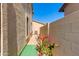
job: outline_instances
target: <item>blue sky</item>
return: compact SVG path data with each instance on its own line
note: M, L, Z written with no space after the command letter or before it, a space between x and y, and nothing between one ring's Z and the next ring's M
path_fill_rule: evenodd
M57 20L59 20L59 19L64 17L64 12L59 12L59 10L63 4L64 3L33 3L33 12L34 10L33 20L34 20L44 23L53 22Z

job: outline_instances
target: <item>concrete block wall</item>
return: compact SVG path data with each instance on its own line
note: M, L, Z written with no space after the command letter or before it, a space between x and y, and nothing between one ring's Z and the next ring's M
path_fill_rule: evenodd
M79 6L78 8L79 4L79 3L70 3L68 4L67 2L67 7L64 8L64 12L65 10L64 14L67 15L73 13L75 11L79 10Z
M32 21L32 11L33 10L29 11L31 13L31 14L26 13L28 12L26 9L28 9L28 10L30 9L25 7L29 5L27 4L23 4L25 5L18 3L13 3L15 4L9 3L10 4L5 3L1 6L4 6L2 7L3 9L3 37L4 35L3 40L3 44L4 50L3 48L4 55L10 55L8 56L13 55L17 55L19 51L23 48L26 43L26 37L28 36L27 33L27 29L29 30L28 33L32 32L31 31L31 29L32 23L31 25ZM28 29L27 27L27 18L25 17L28 17L28 21L29 19L28 23ZM31 9L32 7L29 3L30 7Z
M17 18L16 16L17 21L16 24L17 22L16 26L17 24L16 30L17 28L17 40L18 48L18 52L23 48L26 43L26 38L31 32L32 30L32 5L30 4L14 4L15 10L16 10L16 14ZM28 18L28 29L27 27L27 16ZM28 35L27 34L27 28L28 30Z
M62 19L59 20L55 22L51 23L50 22L50 26L49 30L51 37L51 41L57 43L55 44L62 45L60 47L56 47L54 50L54 55L64 55L64 45L65 43L64 42L66 41L64 40L65 38L64 39L65 35L64 31L65 33L64 27L65 29L64 25L65 27L64 23L64 20ZM53 37L53 38L52 39L52 37Z
M51 41L52 41L59 45L58 47L55 47L54 51L54 55L59 56L79 56L79 51L78 53L79 47L79 11L76 11L72 13L57 21L50 23L50 25L49 32L51 37ZM41 30L43 34L43 31L47 30L46 27L45 29L41 29Z
M68 41L71 42L71 50L72 54L69 55L79 55L78 48L79 50L79 45L78 47L79 43L79 29L78 31L79 27L79 10L74 12L68 16L65 17L65 21L66 23L64 24L71 24L71 31L67 33L66 31L65 36L66 40L70 40ZM66 19L67 19L67 20L66 21Z
M25 38L25 11L22 5L23 4L13 4L15 9L16 15L16 32L17 30L16 34L17 38L16 37L17 41L17 45L18 43L17 48L18 52L22 49L25 43L24 44Z
M4 51L3 49L3 55L8 55L8 30L7 25L8 27L7 18L7 4L3 4L2 6L3 10L3 15L2 13L3 17L3 20L4 18L3 23L4 23L3 26L4 30L3 28L3 47Z
M40 28L40 34L45 35L49 34L48 33L48 25L47 24L43 26Z
M59 20L55 22L50 24L50 33L54 36L54 40L58 45L59 43L59 47L57 47L56 46L55 51L54 55L61 55L72 56L79 55L78 49L79 51L79 45L78 47L79 43L79 32L78 34L79 30L79 11L74 12L76 13L69 14L69 15L64 17L64 18Z

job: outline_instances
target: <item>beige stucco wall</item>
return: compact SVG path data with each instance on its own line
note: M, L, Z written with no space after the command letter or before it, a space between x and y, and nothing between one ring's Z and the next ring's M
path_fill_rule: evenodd
M35 21L32 21L32 30L34 35L35 31L39 32L37 33L40 34L40 28L45 25Z
M65 10L64 14L67 15L72 13L78 10L79 10L79 3L70 3L67 5L68 6L64 8L64 12Z
M36 21L32 21L32 31L33 31L31 39L30 37L30 42L29 40L28 45L36 45L37 43L37 42L38 38L37 40L39 33L40 35L40 28L45 25ZM37 35L36 37L35 31L37 31Z
M17 4L19 3L11 4L13 3L8 4L4 3L2 6L3 12L3 43L4 51L3 49L4 55L17 55L19 51L23 48L26 43L26 38L29 34L27 36L27 29L29 30L28 33L30 33L32 29L31 30L32 16L32 5L30 4L19 4L21 3ZM27 27L27 16L28 17L28 29Z

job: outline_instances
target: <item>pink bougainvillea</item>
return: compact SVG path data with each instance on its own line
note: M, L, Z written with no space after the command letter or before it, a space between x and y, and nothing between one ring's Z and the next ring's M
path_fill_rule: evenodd
M36 45L36 49L38 52L38 56L46 55L51 56L49 55L53 55L52 50L54 47L54 45L48 42L50 41L48 41L49 39L48 35L40 35L39 38L39 40L42 42L38 45Z

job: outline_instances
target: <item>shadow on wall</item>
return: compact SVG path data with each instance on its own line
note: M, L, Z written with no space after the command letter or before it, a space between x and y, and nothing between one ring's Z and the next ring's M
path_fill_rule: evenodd
M17 55L17 39L16 26L16 14L14 9L13 4L7 4L8 11L7 9L7 11L8 15L7 13L8 21L8 53L9 57L11 55Z

